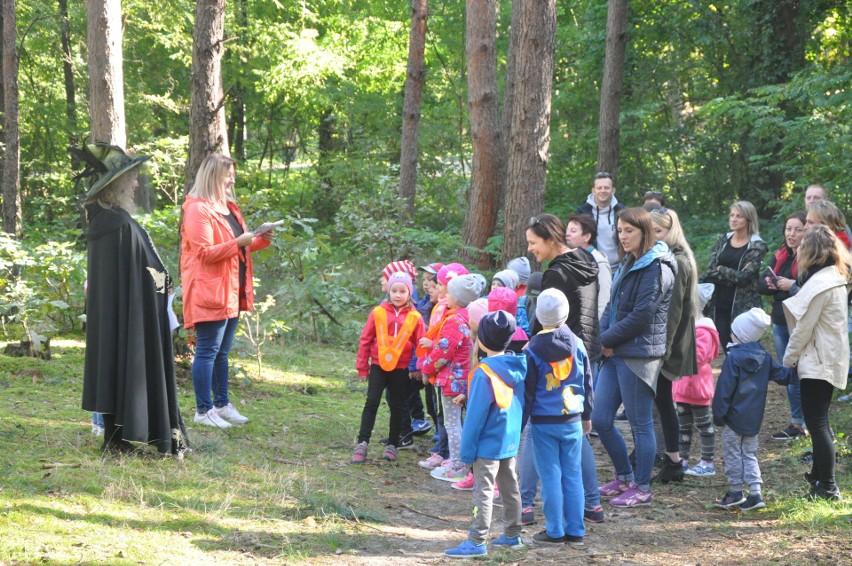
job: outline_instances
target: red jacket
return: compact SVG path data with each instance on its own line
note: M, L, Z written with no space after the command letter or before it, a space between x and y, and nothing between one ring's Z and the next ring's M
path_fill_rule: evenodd
M252 282L253 275L251 253L270 246L270 242L262 238L256 238L246 253L245 295L239 298L239 263L242 252L237 246L235 237L229 224L213 207L208 200L187 196L183 206L184 218L181 230L181 276L184 324L187 330L199 322L218 321L237 317L240 311L249 311L253 309L254 292ZM246 225L236 204L229 201L228 208L246 232Z
M714 395L714 381L711 363L718 355L719 347L719 337L714 324L709 318L699 318L696 322L696 360L698 367L698 374L684 377L672 383L672 397L675 402L701 406L710 406Z
M378 345L373 310L369 315L359 341L359 346L356 363L356 368L360 377L368 375L371 363L378 365ZM414 307L406 306L398 310L386 300L379 305L387 311L388 337L396 337L403 325L408 314ZM405 346L397 362L396 369L408 368L417 343L425 333L425 326L421 317Z
M466 308L448 309L443 317L446 319L428 354L422 361L422 373L429 378L434 378L434 385L442 388L443 396L455 396L459 394L467 394L467 377L470 369L471 341L471 330L469 326L469 316Z

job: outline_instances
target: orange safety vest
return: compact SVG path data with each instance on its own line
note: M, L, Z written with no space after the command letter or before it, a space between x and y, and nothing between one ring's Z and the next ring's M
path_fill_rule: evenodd
M384 371L393 371L396 367L400 357L421 316L416 310L409 311L399 332L391 344L389 339L387 313L385 307L379 306L373 309L374 320L375 324L379 357L378 364Z
M468 392L470 387L470 382L476 370L478 369L482 370L491 382L495 397L495 401L498 407L505 409L509 407L511 403L513 395L513 389L509 386L487 365L483 363L480 363L468 373Z

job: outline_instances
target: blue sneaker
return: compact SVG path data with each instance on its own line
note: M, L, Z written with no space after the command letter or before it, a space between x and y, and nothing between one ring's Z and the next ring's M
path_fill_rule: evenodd
M425 420L418 419L414 419L411 421L412 431L412 435L419 436L427 434L432 428L431 424Z
M514 549L519 549L524 546L523 541L520 535L510 538L505 535L506 534L502 534L492 542L492 546L499 546Z
M483 556L487 555L487 548L485 543L477 545L468 540L465 540L455 548L449 549L444 552L444 555L456 558L461 558L475 556Z

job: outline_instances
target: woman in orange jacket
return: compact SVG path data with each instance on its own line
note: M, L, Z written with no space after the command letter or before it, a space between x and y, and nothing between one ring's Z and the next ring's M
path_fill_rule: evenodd
M235 162L221 153L213 153L203 161L196 175L195 182L183 205L184 219L181 231L182 240L181 267L184 324L187 329L195 329L196 349L192 369L193 382L196 399L195 423L224 428L249 421L228 401L229 354L241 311L250 311L253 307L252 267L251 253L269 246L274 230L257 233L248 231L234 198Z

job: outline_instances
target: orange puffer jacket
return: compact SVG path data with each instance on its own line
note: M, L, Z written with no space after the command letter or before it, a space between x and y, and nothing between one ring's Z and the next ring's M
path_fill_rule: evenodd
M239 298L239 263L242 252L237 246L235 237L228 222L213 207L208 200L187 196L183 205L184 217L181 233L181 271L184 325L188 329L200 322L217 321L237 317L240 311L250 311L253 307L254 294L252 282L252 268L251 253L269 246L270 242L262 238L256 238L248 248L249 252L246 256L245 295ZM228 202L229 209L247 232L246 225L236 204Z

